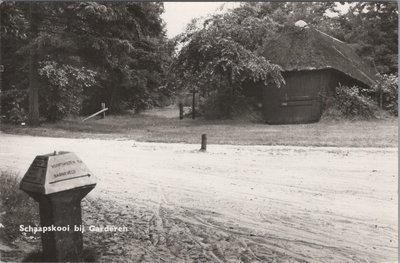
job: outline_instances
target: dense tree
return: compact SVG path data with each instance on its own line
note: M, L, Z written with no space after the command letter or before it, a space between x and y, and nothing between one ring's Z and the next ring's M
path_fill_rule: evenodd
M265 81L272 80L279 85L281 80L278 66L270 64L267 60L258 55L258 49L262 46L264 41L275 37L289 25L293 25L297 20L303 20L308 24L345 42L352 46L359 55L379 72L384 73L397 72L397 18L398 12L396 3L385 2L375 3L353 3L348 13L342 13L337 10L339 3L331 2L243 2L240 7L221 15L214 15L205 20L204 24L199 26L195 20L179 38L179 42L183 47L179 53L173 65L176 75L178 85L189 90L196 86L204 95L214 91L223 92L232 96L226 96L220 99L234 101L232 94L240 95L243 81ZM233 105L224 105L229 108ZM213 104L218 103L214 99Z
M353 3L349 11L343 14L336 11L337 2L248 2L224 14L211 16L201 25L195 22L189 25L185 33L170 41L165 38L163 22L160 17L163 10L163 3L115 2L0 2L2 63L5 67L1 97L2 112L15 121L24 119L28 112L29 101L39 100L41 116L53 121L72 114L93 112L98 109L101 102L105 102L111 110L115 112L127 109L141 110L158 104L177 87L183 87L189 90L198 89L202 95L219 94L227 101L232 101L242 93L242 82L272 82L279 85L282 81L278 66L272 64L257 54L264 41L274 37L285 27L301 19L318 29L352 45L358 54L381 73L397 73L397 4L390 2ZM175 40L181 48L174 61L172 69L168 71ZM229 104L223 106L229 116L233 105ZM32 108L30 113L35 113L36 109ZM165 85L167 79L170 85Z
M173 65L174 70L179 81L177 85L191 89L196 88L202 95L211 94L220 98L216 103L222 105L223 115L230 115L234 106L234 98L242 93L242 82L247 81L255 81L270 82L280 85L283 80L278 66L272 64L257 54L257 49L265 38L273 34L275 25L268 17L258 18L253 7L244 7L225 14L213 16L207 19L201 27L196 27L196 20L189 26L187 31L179 37L179 41L183 46Z
M13 121L18 121L27 115L28 95L27 90L28 84L28 72L22 72L22 68L26 62L24 56L17 52L21 47L27 43L27 32L28 28L27 23L27 18L23 16L22 11L19 9L17 4L10 2L3 2L0 7L1 15L1 25L0 29L1 37L1 64L4 65L4 72L2 73L1 94L1 113ZM23 73L25 77L21 79Z
M370 2L362 3L354 3L346 14L338 17L341 31L337 32L337 37L352 45L356 52L366 60L381 73L397 73L398 63L398 8L396 2Z
M178 85L187 89L197 88L202 96L212 94L205 102L209 110L211 104L221 105L215 114L219 114L226 117L232 114L232 108L236 107L243 102L236 99L244 93L243 83L260 82L272 82L279 86L283 80L280 74L280 67L272 64L259 54L259 50L265 41L275 37L285 26L294 24L298 20L302 19L308 23L320 27L329 27L324 17L327 10L333 9L335 3L304 3L264 2L260 3L254 2L248 2L224 14L214 15L205 20L200 27L198 21L194 21L188 27L185 33L178 37L179 43L183 46L173 65L176 73ZM245 85L249 88L255 85Z
M163 5L159 3L114 3L74 2L30 3L14 3L1 3L2 13L12 11L6 20L8 37L4 42L17 53L8 53L6 48L2 50L10 64L6 66L9 72L19 72L19 77L15 79L5 73L5 89L11 94L18 90L26 90L29 83L39 88L41 114L49 120L57 120L67 115L76 114L82 111L90 112L98 109L101 102L106 102L112 111L131 109L140 110L155 104L164 96L169 94L160 93L159 89L163 84L171 50L166 40L160 15L163 11ZM14 102L18 100L19 108L26 108L26 100L21 101L15 96L12 104L8 97L2 95L3 107L8 112L12 112L11 108L16 107ZM13 62L18 54L21 63ZM29 69L33 69L31 74L27 74ZM14 22L21 20L21 23Z
M274 21L282 25L292 24L299 20L303 20L314 27L339 39L347 43L353 47L357 53L380 73L393 73L397 72L398 42L398 9L397 2L365 2L351 3L348 12L340 13L336 7L345 3L331 2L281 2L245 3L242 8L248 6L254 7L257 11L257 16L260 17L268 16Z
M249 2L243 4L241 8L247 9L251 8L256 11L256 15L260 18L268 16L272 20L281 25L290 25L294 24L297 20L303 20L309 24L317 27L321 27L325 23L327 16L327 12L335 12L335 2Z
M87 91L86 95L98 101L95 107L102 101L106 101L115 111L130 108L140 110L153 105L158 99L158 88L163 85L163 80L165 76L165 68L169 59L169 50L165 48L167 45L160 16L163 11L163 6L159 3L107 3L107 5L94 3L81 3L73 5L69 10L70 14L74 15L77 19L82 18L78 27L67 28L67 32L80 35L79 47L81 52L80 57L95 67L99 75L99 85Z

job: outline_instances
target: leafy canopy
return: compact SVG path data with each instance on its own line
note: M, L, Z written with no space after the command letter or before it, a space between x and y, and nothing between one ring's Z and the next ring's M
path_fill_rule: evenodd
M173 64L173 68L179 81L178 85L191 88L196 87L202 92L231 89L235 92L241 90L241 83L247 80L267 82L272 82L279 86L283 81L280 71L280 67L272 64L263 57L257 54L257 50L265 37L272 37L276 24L268 18L257 18L254 8L241 8L228 13L212 16L207 19L202 26L198 27L195 20L188 28L187 31L178 37L178 40L183 46Z
M2 15L2 47L6 71L3 76L5 89L11 94L16 94L15 90L25 91L25 98L29 84L28 71L32 68L38 79L40 112L46 119L54 121L71 114L90 113L99 109L101 102L105 102L113 112L129 109L140 110L155 105L165 97L170 95L168 90L159 91L165 81L167 68L170 62L171 46L165 36L163 22L160 16L164 10L162 3L110 2L31 2L3 2L0 4ZM2 97L4 112L10 112L13 107L27 109L27 99L20 100L11 95Z

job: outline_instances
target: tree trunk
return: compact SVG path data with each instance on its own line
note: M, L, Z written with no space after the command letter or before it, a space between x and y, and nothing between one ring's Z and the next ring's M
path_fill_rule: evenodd
M28 124L31 126L39 126L39 98L37 68L37 62L38 58L33 46L30 49L29 75L29 103ZM34 38L38 35L38 27L37 20L34 13L32 15L34 9L33 5L36 5L36 3L29 3L30 32L31 35L30 40L32 44Z
M0 72L0 126L1 128L2 113L1 115L2 109L1 93L2 91L2 76L4 68L3 64L1 64L0 67L1 67ZM0 63L3 63L2 59L2 55L1 40L0 42ZM3 10L0 10L0 27L1 29L2 14Z
M108 103L110 110L109 108L109 112L119 112L120 110L120 106L118 102L118 90L116 86L117 85L113 85L111 93L109 97L109 105Z
M37 68L35 65L35 57L37 56L31 56L30 60L29 79L29 107L28 122L30 126L38 126L39 124L39 99L37 79L36 75L37 73Z
M233 103L235 99L236 91L234 86L232 82L232 72L230 71L228 71L228 79L229 87L231 90L231 97L229 101L228 112L228 116L230 119L233 115Z
M192 93L192 119L195 119L195 95L196 91L195 88L193 88Z

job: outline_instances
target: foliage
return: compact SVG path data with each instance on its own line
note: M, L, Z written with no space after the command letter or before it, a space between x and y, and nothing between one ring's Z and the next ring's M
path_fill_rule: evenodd
M0 102L2 116L5 116L5 120L14 123L20 123L26 121L27 115L28 93L26 92L27 78L21 78L22 68L25 63L26 65L26 58L17 52L20 47L26 42L27 34L26 36L27 30L26 19L21 15L20 10L15 6L18 4L11 2L3 2L0 4L1 18L1 25L0 29L1 39L1 62L4 66L5 70L2 74Z
M81 48L85 53L84 57L97 71L100 77L98 85L89 90L85 93L95 101L95 105L85 104L92 111L97 108L100 102L104 101L114 111L129 109L141 110L155 105L159 96L159 89L163 84L166 74L165 72L169 62L169 54L171 47L165 39L160 15L163 11L163 5L159 3L140 3L127 2L123 3L78 3L71 5L68 13L79 21L79 27L68 28L71 32L81 36Z
M382 74L397 73L398 4L391 2L352 3L348 13L339 13L336 7L340 3L328 2L243 2L240 7L223 14L208 17L201 26L197 20L188 25L186 32L172 40L167 40L164 31L164 24L160 16L164 10L163 3L137 2L0 2L2 63L5 67L1 99L2 114L14 122L23 121L28 108L27 89L31 83L40 87L40 107L42 116L50 120L57 120L67 115L80 113L87 114L98 110L101 102L105 102L112 112L130 109L140 110L157 105L162 105L181 88L188 90L197 89L203 97L220 90L219 98L229 87L235 96L242 94L242 81L269 81L278 85L282 82L278 67L259 56L259 49L266 39L274 38L284 27L301 19L318 29L350 44L361 57ZM82 71L81 74L93 79L92 71L96 75L88 86L73 70ZM169 71L175 43L180 49ZM43 71L49 70L48 65L56 65L52 71L50 79ZM60 98L66 94L68 101L64 103ZM66 81L69 85L57 86L59 82ZM36 74L29 79L30 68ZM35 83L35 75L39 81Z
M327 99L326 103L325 116L330 115L336 115L336 117L355 118L370 119L376 117L377 105L367 96L362 93L366 92L360 88L356 86L350 87L339 85L335 90L335 96Z
M354 48L358 55L365 60L380 73L393 73L397 72L398 59L398 7L396 2L365 2L351 3L348 12L342 13L338 11L337 5L341 5L344 3L326 2L281 2L245 3L244 6L251 6L256 8L258 17L267 16L280 25L292 25L298 20L303 20L314 27L347 43Z
M305 21L308 24L322 30L328 28L330 20L326 13L328 12L335 13L335 2L249 2L243 4L241 8L254 10L257 17L261 18L264 17L269 17L273 21L282 26L293 25L296 21L301 20Z
M18 124L27 120L27 113L24 107L25 104L26 106L27 96L26 92L19 90L14 88L2 93L2 98L3 104L1 105L2 107L2 111L4 115L6 120L11 123Z
M333 19L338 23L337 29L330 33L336 37L350 44L358 54L380 73L396 73L398 66L398 9L397 2L360 2L352 4L348 12Z
M256 82L272 82L279 86L283 81L280 71L280 67L272 64L263 57L257 54L257 48L261 45L264 38L274 35L275 24L267 18L259 18L254 15L254 10L250 8L236 9L229 13L209 17L201 27L197 27L194 21L188 28L186 32L179 37L179 41L183 46L172 66L179 87L187 90L196 89L203 95L212 94L220 106L226 104L220 113L227 116L231 115L232 98L242 95L242 82L250 80Z
M247 120L262 121L261 111L259 115L255 109L258 105L255 99L241 94L234 95L228 90L223 91L219 91L211 95L206 97L201 101L199 110L199 114L207 119L226 119L226 118L238 120L242 118Z
M176 85L187 89L198 89L201 94L213 94L214 98L210 98L210 102L226 94L225 99L229 100L230 93L226 91L229 87L236 96L242 94L241 83L246 80L259 81L272 80L271 83L280 84L279 67L272 65L258 56L258 51L264 41L273 38L283 30L286 25L293 25L297 20L302 20L320 30L350 44L360 56L379 72L397 72L397 16L398 12L396 3L385 2L377 3L352 3L348 13L340 13L337 7L340 3L328 2L247 2L225 14L210 16L200 27L198 21L193 21L187 28L186 32L177 39L179 44L183 46L173 64L174 74L176 74ZM221 90L219 94L213 91Z
M163 11L163 3L107 2L35 2L31 3L19 2L2 2L0 5L2 13L2 35L5 67L4 78L4 90L27 90L28 86L33 83L28 74L32 68L39 81L33 85L40 86L40 107L41 115L52 122L70 114L91 113L98 110L102 101L114 112L133 108L138 110L150 107L157 104L159 100L166 99L172 94L164 84L173 46L165 37L163 23L160 16ZM16 98L2 96L2 107L5 112L10 110L9 104ZM28 105L26 100L18 105L27 112Z
M234 110L239 105L243 105L239 102L245 98L239 95L234 97L232 93L228 88L224 90L220 90L211 95L204 99L200 105L199 112L201 115L208 119L231 118Z
M19 189L19 182L20 180L15 173L8 171L0 171L0 199L1 205L0 216L0 223L4 225L4 228L0 228L1 241L12 241L21 235L19 229L19 225L29 225L34 226L39 224L38 206L36 202L25 193Z
M3 2L0 4L1 16L1 26L0 31L2 39L3 40L7 39L8 41L12 38L20 39L26 39L28 35L26 35L28 27L26 17L23 16L20 9L18 8L18 4L14 2Z
M41 111L49 121L56 121L61 119L66 116L79 114L83 99L83 89L94 85L95 81L96 72L87 69L83 67L81 68L77 68L70 65L61 65L54 61L43 61L39 70L39 74L44 82L47 84L45 89L43 89L41 103Z
M378 99L378 103L380 103L380 94L382 91L382 108L387 111L396 116L398 115L398 74L377 74L377 83L374 87L375 93Z

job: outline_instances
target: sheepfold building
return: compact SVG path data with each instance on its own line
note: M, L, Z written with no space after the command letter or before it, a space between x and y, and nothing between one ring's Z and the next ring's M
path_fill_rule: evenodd
M320 31L308 26L303 22L298 26L287 28L275 39L267 41L260 53L272 63L281 66L283 70L282 74L286 83L279 88L274 86L261 86L263 110L265 121L270 124L284 124L309 123L319 121L322 114L324 97L333 95L335 88L340 84L348 86L355 85L366 88L374 86L375 73L347 44Z

